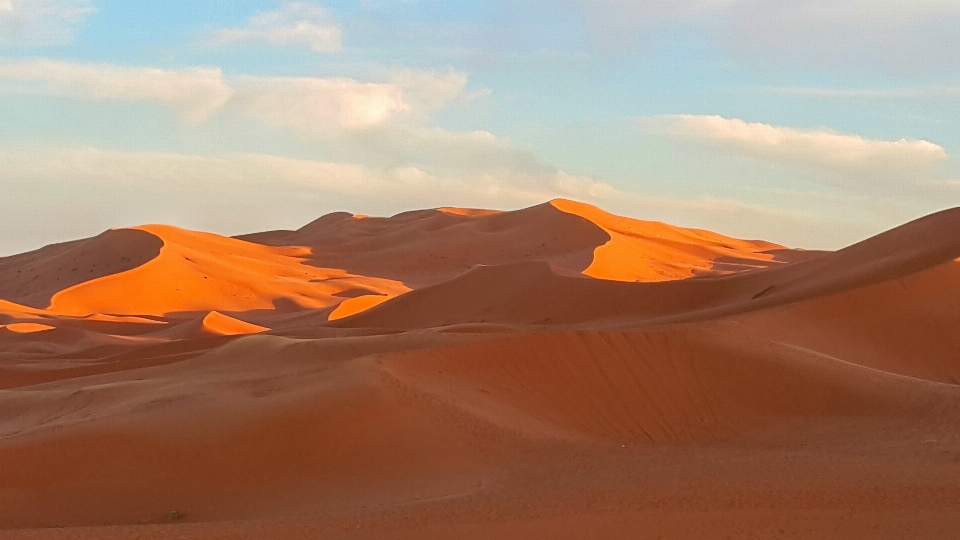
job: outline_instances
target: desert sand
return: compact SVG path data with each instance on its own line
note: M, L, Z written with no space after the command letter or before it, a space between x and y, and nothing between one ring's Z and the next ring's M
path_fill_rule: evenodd
M933 214L835 252L809 251L613 215L581 202L558 200L514 212L451 208L408 212L385 219L335 212L293 231L272 231L229 238L157 224L119 230L0 259L0 538L72 539L249 538L701 538L960 538L960 208Z

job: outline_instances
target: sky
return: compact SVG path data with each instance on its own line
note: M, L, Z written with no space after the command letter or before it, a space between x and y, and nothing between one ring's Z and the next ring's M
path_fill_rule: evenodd
M96 234L109 228L159 222L230 235L270 229L295 229L333 210L380 216L440 205L516 209L560 197L581 200L619 214L811 249L837 249L923 215L960 204L960 0L514 0L510 1L368 0L352 1L0 0L0 256Z

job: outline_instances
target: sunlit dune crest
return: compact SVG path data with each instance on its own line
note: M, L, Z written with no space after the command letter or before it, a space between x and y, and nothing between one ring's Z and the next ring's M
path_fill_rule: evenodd
M755 262L765 266L774 261L774 256L765 252L785 247L768 242L739 240L707 231L681 228L657 222L642 221L613 215L591 205L557 198L549 203L560 210L587 219L605 231L611 239L594 250L592 263L582 273L592 277L622 281L661 281L687 278L715 270L715 261L722 259L736 260L740 264Z

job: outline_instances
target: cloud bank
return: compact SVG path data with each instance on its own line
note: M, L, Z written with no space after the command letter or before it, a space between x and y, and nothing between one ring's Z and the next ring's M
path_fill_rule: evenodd
M198 67L167 69L70 62L42 59L0 60L0 93L52 96L84 100L117 100L152 103L173 110L189 123L200 123L222 108L255 118L275 127L296 129L308 133L327 135L345 130L361 130L381 125L399 116L412 114L422 121L432 112L445 106L462 93L468 81L464 73L400 70L388 82L372 83L343 78L244 76L225 77L220 68Z
M842 134L827 130L801 130L716 116L694 115L670 115L649 118L642 121L643 127L651 133L682 139L704 142L725 150L753 159L807 167L814 167L847 174L909 174L931 170L950 159L943 147L925 140L905 140L889 141L864 138L860 136Z

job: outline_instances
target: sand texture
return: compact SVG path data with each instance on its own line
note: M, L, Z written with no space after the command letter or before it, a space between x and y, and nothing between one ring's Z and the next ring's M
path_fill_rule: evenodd
M534 538L791 539L960 539L960 208L933 214L835 252L809 251L613 215L583 203L557 200L513 212L450 208L408 212L384 219L335 212L293 231L272 231L230 238L158 224L119 230L0 259L0 539Z

